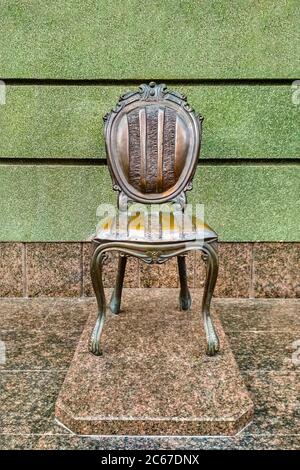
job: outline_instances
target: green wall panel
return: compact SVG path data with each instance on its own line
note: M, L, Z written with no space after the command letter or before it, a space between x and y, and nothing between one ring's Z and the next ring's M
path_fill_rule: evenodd
M115 202L115 195L112 190L107 168L81 167L55 167L21 166L5 165L0 167L0 240L37 241L55 241L82 240L87 239L93 232L96 222L96 207L102 202Z
M101 158L105 156L103 134L102 116L114 106L120 94L129 87L91 86L7 86L6 105L0 106L0 156L5 157L48 158ZM299 108L292 103L290 86L176 86L175 88L187 94L192 105L205 116L202 154L203 158L251 157L278 158L298 157L300 153L300 142L299 135L300 117Z
M198 175L194 182L194 190L190 193L192 202L202 201L205 205L206 220L215 228L220 237L221 241L300 241L300 201L298 196L300 192L300 176L299 167L290 165L285 167L266 166L212 167L198 168Z
M88 239L95 229L97 220L96 209L100 203L115 202L115 195L111 189L110 179L106 168L59 166L26 166L0 165L0 241L74 241ZM198 169L194 184L194 189L190 194L190 201L204 203L207 222L218 232L222 241L295 241L300 239L299 226L300 213L299 198L295 198L295 194L299 194L300 188L299 171L293 166L276 167L268 166L234 166L218 167L209 166Z
M178 1L170 0L71 0L47 2L43 0L1 0L0 31L0 77L62 78L165 78L253 78L262 77L296 78L300 75L299 0L235 0L231 1L191 0Z

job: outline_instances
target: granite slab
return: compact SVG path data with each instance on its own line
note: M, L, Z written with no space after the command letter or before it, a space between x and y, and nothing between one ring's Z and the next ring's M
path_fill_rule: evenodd
M96 311L90 314L57 400L55 414L57 419L75 433L85 435L234 435L251 421L253 406L220 322L216 319L216 325L221 344L221 352L215 357L205 356L205 340L200 313L200 296L196 296L191 310L187 312L179 312L177 295L172 293L165 297L163 289L146 291L129 289L124 292L123 310L119 316L109 313L103 335L103 357L96 357L88 352L88 340L96 318Z
M54 409L55 401L64 379L66 372L62 370L34 371L19 371L1 371L0 378L0 432L4 435L17 435L24 436L30 434L65 434L68 432L64 428L58 425L54 418Z

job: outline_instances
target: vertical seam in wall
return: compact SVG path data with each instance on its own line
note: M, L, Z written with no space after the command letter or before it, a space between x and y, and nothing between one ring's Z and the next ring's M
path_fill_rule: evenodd
M23 297L28 297L28 290L27 271L27 243L23 243L23 254L22 258L23 276Z
M250 270L250 285L249 296L250 298L254 298L255 297L254 292L254 247L255 243L252 243L251 246L251 251Z
M140 264L140 260L138 258L138 288L142 287L140 285L141 274L140 272L141 268Z
M143 265L142 267L142 261L138 258L139 273L138 276L138 284L139 288L142 288L143 287L141 283L142 277L141 273Z
M196 285L196 252L194 249L192 252L193 256L193 260L192 258L193 264L193 270L192 268L193 275L192 280L193 278L192 284L192 288L194 289Z
M80 297L83 297L84 288L83 285L83 242L81 242L80 245Z

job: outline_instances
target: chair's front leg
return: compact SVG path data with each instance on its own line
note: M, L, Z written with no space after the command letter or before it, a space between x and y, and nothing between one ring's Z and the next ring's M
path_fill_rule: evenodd
M110 302L110 307L111 311L115 314L118 314L120 311L121 300L123 285L124 278L127 260L127 256L121 253L119 256L117 276L115 286L113 291L112 294Z
M202 313L204 322L204 326L207 340L207 355L213 356L218 352L220 348L219 341L212 319L210 313L210 305L216 282L218 273L218 255L216 247L214 241L214 244L210 243L205 243L201 249L204 253L204 259L206 263L206 271L207 271L202 304Z
M183 310L189 310L191 306L191 298L187 282L187 275L186 264L185 255L178 255L177 258L178 267L180 282L180 290L179 301L180 309Z
M91 353L98 356L102 355L101 345L100 343L101 339L101 335L103 328L105 320L106 309L105 296L102 279L102 265L105 254L100 245L95 251L92 258L91 263L91 277L93 286L97 301L98 307L98 315L95 326L92 333L90 341L89 349Z

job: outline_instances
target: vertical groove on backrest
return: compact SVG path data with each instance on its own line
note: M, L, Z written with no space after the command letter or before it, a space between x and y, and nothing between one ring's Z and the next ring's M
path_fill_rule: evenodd
M173 186L176 182L175 175L175 166L174 162L175 156L175 135L176 117L177 115L175 111L169 108L165 108L164 130L163 149L163 189L166 190Z
M157 158L157 191L160 192L162 191L163 179L163 151L164 129L164 118L165 112L163 108L159 108L158 113L158 119L157 140L158 153Z
M147 117L147 162L146 175L147 173L146 192L148 193L152 193L156 192L157 188L156 186L157 182L158 160L157 133L158 109L156 105L151 105L146 107Z
M140 176L141 186L141 190L143 193L146 189L146 159L147 139L146 126L147 121L146 110L145 108L141 108L139 112L140 134L140 156L141 160L140 167L141 172Z
M140 157L140 132L139 113L138 109L128 113L128 119L129 141L129 181L135 188L140 189L140 165L141 164Z

